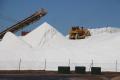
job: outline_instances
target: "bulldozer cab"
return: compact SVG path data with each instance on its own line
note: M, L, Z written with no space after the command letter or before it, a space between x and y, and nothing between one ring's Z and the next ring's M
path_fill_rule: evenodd
M84 28L85 27L74 26L76 27L72 27L69 33L69 39L85 39L86 36L90 36L91 35L89 30Z

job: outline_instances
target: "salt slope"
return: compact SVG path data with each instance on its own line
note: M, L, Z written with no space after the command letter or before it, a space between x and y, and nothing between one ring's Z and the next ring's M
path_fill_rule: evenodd
M0 43L1 48L12 49L17 49L15 48L24 49L30 48L30 45L27 45L24 41L20 40L17 36L10 32L7 32L4 36L1 42Z
M6 60L5 56L6 57L8 58L6 59L16 59L27 55L25 54L31 50L31 47L24 42L25 41L20 40L17 36L10 32L7 32L4 36L1 42L0 43L0 52L3 52L0 54L1 56L0 55L1 58L0 59Z
M95 35L103 33L115 33L120 32L120 28L108 27L101 27L103 28L90 29L90 33L91 31L92 35Z
M56 40L56 41L60 40L64 38L64 36L53 27L46 22L43 23L43 24L39 26L39 27L28 34L24 37L23 38L25 41L33 47L37 47L37 46L41 47L45 45L45 43L46 43L52 39Z

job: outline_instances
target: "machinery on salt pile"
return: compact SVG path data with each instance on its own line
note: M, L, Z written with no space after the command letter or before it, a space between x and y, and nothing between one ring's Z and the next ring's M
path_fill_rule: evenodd
M90 36L91 36L91 35L90 31L86 28L77 26L74 27L73 26L69 32L69 39L85 39L85 37Z
M17 23L10 27L9 27L1 32L0 33L0 39L2 39L5 34L5 33L9 31L14 33L21 29L22 29L31 24L37 21L47 14L47 11L46 10L42 8L42 9L33 14L25 19ZM25 34L27 33L23 33L23 35Z

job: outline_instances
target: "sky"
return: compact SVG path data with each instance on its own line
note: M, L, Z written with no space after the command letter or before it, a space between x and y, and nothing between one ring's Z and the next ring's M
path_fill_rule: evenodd
M24 19L42 8L44 8L48 11L47 15L37 22L31 25L24 29L25 30L29 31L37 27L44 22L47 22L53 26L60 32L65 35L67 35L68 32L72 26L82 26L88 28L94 28L110 26L115 27L120 27L120 0L0 0L0 31L5 29L6 28L11 26L19 21L23 20Z

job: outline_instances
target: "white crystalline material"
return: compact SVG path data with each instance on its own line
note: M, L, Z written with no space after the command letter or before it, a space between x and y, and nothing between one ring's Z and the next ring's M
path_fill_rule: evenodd
M31 47L26 44L25 43L24 41L20 40L17 36L10 32L7 32L4 36L1 42L0 43L0 47L3 48L5 47L7 49L11 49L11 48L15 49L16 48L20 48L25 49Z
M60 33L54 28L46 22L44 23L38 27L38 28L34 30L24 37L24 40L32 46L34 47L39 46L43 46L46 42L50 41L50 40L55 38L57 40L61 40L59 39L64 38L62 34Z
M74 70L74 67L77 66L86 66L87 70L90 70L90 68L93 60L93 66L95 66L102 67L102 71L116 71L116 67L117 65L117 71L120 71L120 29L116 28L112 28L110 27L106 28L90 29L91 33L92 31L92 36L85 38L87 39L75 40L70 40L67 38L66 38L52 26L47 23L43 23L43 24L38 27L38 28L34 30L24 37L19 38L9 32L7 33L6 34L3 39L0 43L0 69L3 70L14 70L19 69L19 63L21 59L21 64L20 69L27 70L43 70L45 67L45 61L46 63L46 70L57 70L57 67L60 66L66 66L70 65L71 69ZM116 60L117 60L117 64L116 65Z
M1 62L0 66L0 70L8 70L12 69L10 70L14 69L14 70L18 69L18 65L20 58L25 58L26 54L26 52L27 54L29 50L30 52L30 46L28 46L28 45L24 43L25 42L21 40L16 36L12 33L11 32L7 32L4 36L1 42L0 43L0 64Z
M116 28L108 27L104 27L102 28L90 29L90 30L93 36L94 35L104 33L113 33L120 32L120 28Z

